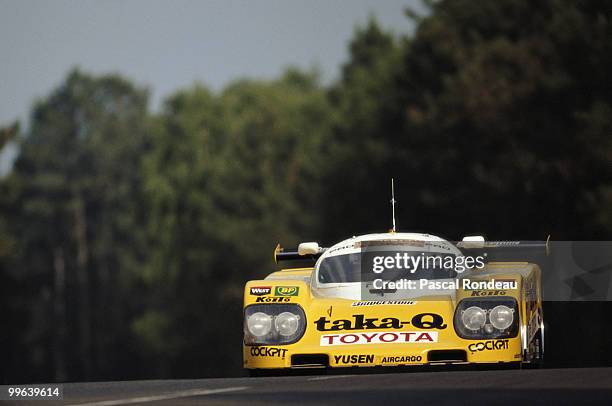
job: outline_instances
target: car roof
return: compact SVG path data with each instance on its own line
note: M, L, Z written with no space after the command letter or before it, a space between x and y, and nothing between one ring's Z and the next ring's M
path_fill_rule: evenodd
M437 246L442 251L459 253L459 251L453 244L442 238L434 235L420 233L398 232L389 232L385 233L377 233L354 236L335 244L326 250L321 257L321 259L325 257L340 255L359 251L361 242L367 242L387 240L398 241L406 241L423 242L427 243L436 242L441 243Z

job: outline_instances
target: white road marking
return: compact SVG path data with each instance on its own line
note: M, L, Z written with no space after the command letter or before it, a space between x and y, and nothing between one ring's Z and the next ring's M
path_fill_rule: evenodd
M74 406L113 406L127 404L131 404L151 402L175 399L189 397L207 395L230 392L248 389L248 387L229 387L231 388L211 389L197 389L170 393L161 395L141 397L122 399L103 401L88 403L75 404Z
M335 376L322 376L310 378L306 379L309 381L314 381L327 380L331 379L346 378L350 376L348 375L337 375Z

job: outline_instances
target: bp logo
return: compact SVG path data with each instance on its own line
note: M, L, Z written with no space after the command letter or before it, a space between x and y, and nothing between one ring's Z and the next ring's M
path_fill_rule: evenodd
M276 287L275 288L275 296L297 296L299 291L299 287L293 286L278 286Z

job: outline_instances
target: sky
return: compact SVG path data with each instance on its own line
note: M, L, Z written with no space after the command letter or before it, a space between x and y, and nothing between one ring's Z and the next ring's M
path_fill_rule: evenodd
M370 16L375 16L383 27L397 34L409 33L414 26L402 13L406 6L421 10L419 0L180 0L125 0L0 0L0 127L19 118L27 129L29 112L35 99L45 97L59 84L73 66L94 74L119 73L151 90L151 108L157 112L163 99L177 90L198 81L218 91L233 80L244 77L268 79L276 77L289 65L306 69L318 67L326 84L337 78L341 64L348 59L347 45L357 25L364 25ZM0 158L0 174L7 170L8 158L16 152L10 147Z

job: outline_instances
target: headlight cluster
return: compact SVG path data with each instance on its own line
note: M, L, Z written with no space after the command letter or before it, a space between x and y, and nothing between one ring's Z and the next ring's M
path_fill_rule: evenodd
M244 331L246 344L262 344L269 345L290 344L300 339L304 333L306 326L306 320L304 312L300 306L296 304L282 304L277 305L252 305L246 308L245 315Z
M516 300L509 298L496 298L468 299L462 300L457 307L454 319L454 324L455 330L460 337L467 339L477 339L500 338L514 337L518 332L518 308Z

